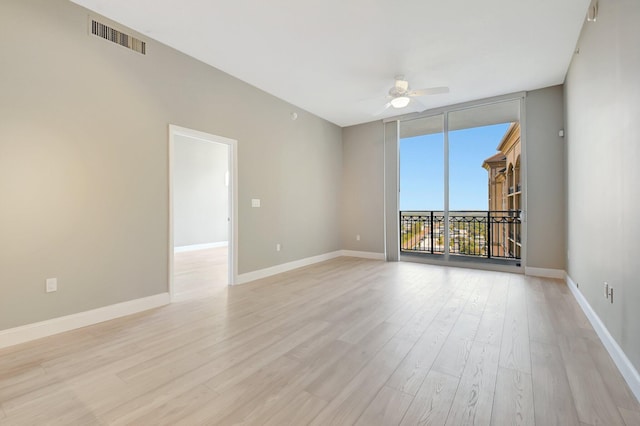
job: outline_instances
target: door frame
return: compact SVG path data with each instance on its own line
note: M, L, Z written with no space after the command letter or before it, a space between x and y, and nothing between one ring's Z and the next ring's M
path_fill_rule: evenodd
M385 221L385 251L387 261L393 261L404 260L448 266L461 266L477 269L485 269L499 271L524 273L527 260L527 156L526 125L526 91L436 108L418 113L411 113L382 120L385 126ZM462 263L451 259L447 254L440 259L432 258L420 258L412 256L404 256L400 255L399 232L399 201L400 179L399 161L400 149L400 127L404 121L440 115L443 115L443 126L445 197L445 220L448 225L449 195L449 160L448 155L449 143L448 114L454 112L508 101L519 101L520 112L521 144L521 153L522 209L521 229L522 239L520 266L489 264L477 262L466 262ZM393 137L388 138L387 125L395 126ZM448 251L448 231L445 236L445 243ZM392 187L395 194L387 192ZM391 162L386 159L387 154L390 158ZM391 232L387 231L394 224Z
M234 285L237 281L238 273L237 261L238 257L238 234L237 218L238 210L237 167L237 140L170 124L169 125L169 151L168 155L169 201L169 263L168 267L169 279L168 283L171 300L174 301L174 192L173 184L174 170L174 159L175 137L181 136L212 143L226 144L228 148L228 171L229 175L228 200L228 286Z

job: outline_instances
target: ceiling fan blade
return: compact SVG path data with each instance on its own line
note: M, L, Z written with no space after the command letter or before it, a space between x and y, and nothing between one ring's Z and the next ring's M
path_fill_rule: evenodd
M426 105L425 105L421 102L415 97L413 97L412 99L411 97L411 102L416 109L417 107L418 112L421 112L426 110L427 109Z
M416 90L412 90L409 94L409 96L423 96L439 94L449 93L449 88L447 87L431 87L433 88L428 88Z
M373 114L375 116L381 115L383 113L391 106L391 103L389 102L387 102L382 109Z

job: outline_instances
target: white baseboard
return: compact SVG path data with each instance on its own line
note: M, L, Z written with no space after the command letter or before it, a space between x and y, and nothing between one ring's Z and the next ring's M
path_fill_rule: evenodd
M565 277L565 270L543 268L531 267L525 267L525 275L541 277L547 278L564 279Z
M169 293L162 293L156 295L124 302L95 309L22 326L10 329L0 330L0 348L3 348L87 326L166 305L170 303Z
M342 255L342 250L332 252L302 259L254 271L238 275L235 284L244 284L256 280L282 273L306 266L339 257Z
M366 259L381 260L385 260L385 254L383 253L372 252L358 251L346 250L342 250L342 256L362 258Z
M567 285L584 312L608 352L638 401L640 401L640 375L637 369L633 365L624 352L609 332L604 324L585 298L569 275L565 274Z
M174 253L175 253L200 250L207 249L211 248L224 247L228 246L228 241L219 241L221 242L208 243L191 245L174 247Z
M338 250L336 251L327 253L286 263L263 269L241 274L238 275L235 284L244 284L253 281L289 271L306 266L343 256L356 257L369 259L384 260L385 258L384 253L367 252L344 250Z

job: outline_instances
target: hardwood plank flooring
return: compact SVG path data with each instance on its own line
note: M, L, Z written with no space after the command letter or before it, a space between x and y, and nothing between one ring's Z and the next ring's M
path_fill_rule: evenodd
M529 345L529 325L527 316L526 297L524 282L525 278L521 276L513 276L509 283L507 303L500 355L500 366L504 368L509 368L518 370L527 373L531 373L531 365Z
M444 425L447 420L452 402L459 384L459 378L431 370L426 376L401 423L402 426L419 425Z
M211 296L225 289L228 284L228 247L217 247L213 248L174 253L174 300L179 301L199 297Z
M559 347L550 344L531 341L530 346L532 361L532 380L534 399L534 409L536 424L554 426L579 425L578 416L569 384L565 367Z
M376 397L362 414L359 419L356 425L361 426L367 426L377 424L381 424L385 425L390 424L395 425L399 424L413 399L413 396L395 390L385 386L378 392Z
M579 419L584 423L596 425L624 425L622 418L609 393L601 390L607 390L588 349L586 343L582 338L574 336L563 336L560 340L560 349L565 362L567 375L576 407Z
M491 424L496 426L507 425L525 425L530 426L535 424L534 415L534 406L531 375L515 370L504 368L499 368L496 384L496 388L493 403L493 408Z
M625 422L626 426L636 425L640 425L640 412L626 409L624 408L619 408L621 414Z
M490 425L498 368L499 348L488 344L474 342L470 352L445 425ZM508 419L510 424L513 419Z
M309 425L461 425L640 425L640 406L562 281L516 275L409 263L393 263L351 258L339 258L236 287L226 287L226 248L209 251L179 253L176 257L176 287L179 301L169 306L9 348L0 350L0 425L68 424L73 425Z

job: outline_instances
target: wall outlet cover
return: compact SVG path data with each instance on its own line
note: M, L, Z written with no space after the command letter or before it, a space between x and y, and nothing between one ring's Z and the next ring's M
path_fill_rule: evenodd
M47 278L46 281L45 289L47 293L57 291L57 278Z

